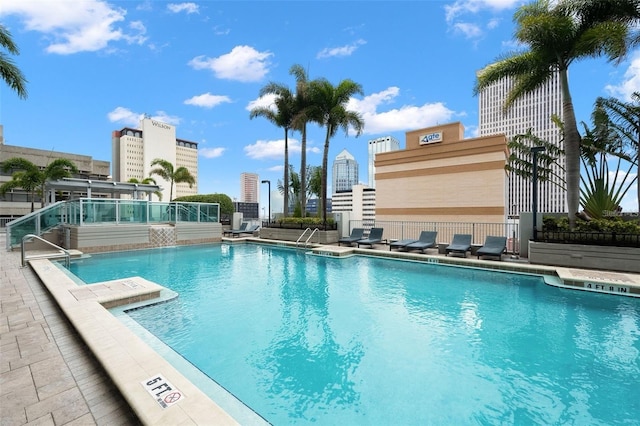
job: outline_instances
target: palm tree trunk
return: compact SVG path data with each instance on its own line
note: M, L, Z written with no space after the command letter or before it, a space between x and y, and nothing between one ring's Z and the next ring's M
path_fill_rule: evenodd
M301 137L301 161L300 178L301 176L300 193L301 217L306 217L306 158L306 124L302 126Z
M284 144L285 142L284 151L284 192L283 196L284 208L284 217L288 217L289 201L289 171L288 148L288 130L285 126L285 137ZM269 213L269 217L268 221L270 222L270 211Z
M328 161L329 143L331 132L331 125L327 123L327 130L323 153L322 174L322 212L323 223L326 228L327 216L327 211L326 207L327 203L327 173Z
M560 71L561 86L563 95L563 111L565 127L564 131L564 135L566 167L566 178L567 204L570 229L574 230L576 223L576 215L579 209L580 183L580 150L581 138L577 126L574 109L568 85L568 78L566 68Z

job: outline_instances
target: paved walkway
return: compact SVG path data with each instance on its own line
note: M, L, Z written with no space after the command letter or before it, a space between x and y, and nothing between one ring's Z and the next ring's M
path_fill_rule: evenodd
M30 268L22 268L20 264L20 252L5 252L5 234L0 232L0 425L136 425L140 423L113 384L79 337Z

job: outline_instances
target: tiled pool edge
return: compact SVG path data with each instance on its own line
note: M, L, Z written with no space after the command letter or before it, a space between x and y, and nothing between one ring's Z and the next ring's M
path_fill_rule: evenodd
M453 266L466 267L472 267L497 271L542 275L546 284L567 289L588 291L632 297L640 297L640 274L617 272L607 272L575 268L570 268L515 262L470 258L439 256L414 252L408 252L359 248L344 246L315 245L306 249L315 254L323 256L340 257L356 255L365 255ZM254 243L284 247L305 249L292 242L264 240L257 238L244 238L239 241L222 241L228 243Z
M159 294L162 287L137 277L133 286L129 288L120 288L117 295L108 288L80 288L68 277L48 260L30 260L30 266L39 277L58 305L111 378L140 420L147 425L187 424L200 425L208 424L234 425L238 423L162 357L125 326L104 307L103 303L114 305L119 304L118 299L124 299L125 303L144 300ZM162 408L143 386L142 382L158 374L162 375L185 396L181 401L166 408Z

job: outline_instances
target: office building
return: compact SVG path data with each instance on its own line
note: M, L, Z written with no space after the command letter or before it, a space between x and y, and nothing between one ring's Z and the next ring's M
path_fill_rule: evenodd
M60 158L72 161L78 169L78 173L73 176L74 178L87 179L98 181L109 179L110 171L110 161L94 160L91 156L30 148L19 146L5 145L3 137L3 126L0 124L0 163L12 158L19 157L23 158L38 166L42 170L52 161ZM33 200L35 209L40 209L42 202L42 197L39 193L32 194L21 189L17 188L6 192L4 196L0 196L0 224L2 228L6 222L31 212L31 201ZM4 172L0 171L0 185L12 180L12 171ZM67 191L62 191L56 195L58 200L68 199L71 194ZM86 192L79 192L72 194L75 198L86 197ZM110 194L94 194L93 197L106 197Z
M502 134L464 139L464 128L460 122L406 132L406 149L377 154L376 165L376 221L387 221L504 223L505 218L506 174L504 167L507 161L508 151L506 137ZM337 203L334 195L334 210Z
M350 191L353 185L358 184L358 164L354 157L345 149L340 152L336 157L333 163L332 175L333 181L332 191L334 194L343 191Z
M195 184L191 187L186 183L174 183L173 198L189 195L194 195L198 193L198 150L197 143L176 138L176 127L162 122L145 117L140 122L140 129L126 128L112 133L112 150L113 180L122 182L126 182L133 178L141 181L151 176L162 189L162 201L169 201L170 191L170 182L166 181L157 175L150 176L150 172L154 167L150 164L156 159L160 159L170 162L174 168L185 167L195 179ZM154 194L154 199L158 199Z
M560 81L558 73L554 73L552 78L540 88L516 101L510 109L504 110L505 101L513 85L512 79L504 79L488 87L479 93L479 136L485 136L503 133L509 141L515 135L527 133L529 129L538 137L562 148L561 133L557 126L550 119L554 114L563 120L562 104L563 100ZM566 212L566 192L559 185L564 179L564 158L562 158L559 166L553 166L553 171L556 176L545 182L539 182L539 202L538 211L559 213ZM522 212L532 211L532 180L521 177L511 172L507 178L507 209L509 217L517 217Z
M247 203L259 203L259 178L258 174L252 173L242 172L240 179L240 201Z
M398 140L391 136L380 137L382 138L373 139L368 141L368 186L371 188L375 188L375 158L376 154L381 153L399 150L400 148L400 144Z
M346 212L350 212L350 220L363 221L363 225L368 226L373 226L376 218L376 190L361 184L357 184L352 186L351 190L334 193L332 199L332 213Z

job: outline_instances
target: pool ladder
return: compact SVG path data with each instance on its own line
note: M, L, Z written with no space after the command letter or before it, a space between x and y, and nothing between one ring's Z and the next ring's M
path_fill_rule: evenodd
M298 247L301 240L309 230L311 232L309 236L305 241L304 244L304 248L307 248L308 242L319 229L317 228L313 229L315 230L310 230L312 229L308 227L305 230L297 240L296 243L296 248Z
M22 238L21 245L21 261L22 267L26 267L26 261L34 259L54 259L63 257L65 261L65 265L68 269L70 265L70 259L71 255L69 251L36 235L32 234L27 234ZM28 256L26 254L25 244L27 241L31 241L35 239L51 247L57 252L40 254Z

